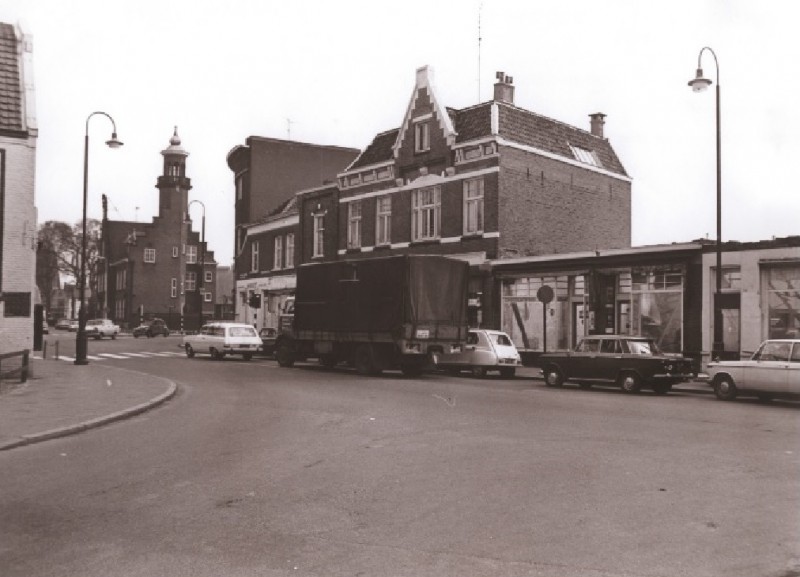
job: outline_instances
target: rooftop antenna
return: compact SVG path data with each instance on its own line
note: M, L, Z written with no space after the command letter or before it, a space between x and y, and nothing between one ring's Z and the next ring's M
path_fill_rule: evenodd
M478 22L478 51L477 58L478 62L477 77L477 86L478 98L477 102L480 103L481 101L481 97L480 88L481 84L480 80L481 74L481 43L482 39L481 34L481 23L482 1L479 5Z

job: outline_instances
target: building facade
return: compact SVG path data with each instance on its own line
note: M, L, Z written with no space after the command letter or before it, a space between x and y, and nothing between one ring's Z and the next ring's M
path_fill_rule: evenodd
M171 330L196 330L207 319L213 317L216 303L216 263L213 251L209 250L198 232L194 231L188 209L191 181L186 172L186 161L189 154L183 147L176 128L168 147L161 152L164 160L162 173L158 178L156 187L159 191L159 214L149 223L109 220L104 205L101 271L99 278L99 298L109 317L125 328L134 327L143 321L155 317L164 318Z
M35 170L38 129L36 119L32 62L32 38L10 24L0 23L0 99L2 103L0 110L0 353L20 351L34 348L34 308L36 297L35 265L37 238L37 212L35 206Z

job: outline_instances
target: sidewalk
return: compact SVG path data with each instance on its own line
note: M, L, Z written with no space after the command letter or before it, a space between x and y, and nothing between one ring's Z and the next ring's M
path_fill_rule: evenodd
M72 434L140 413L169 399L175 394L177 388L175 383L167 379L104 364L76 365L62 361L31 358L32 374L24 384L16 380L3 380L0 389L0 451Z

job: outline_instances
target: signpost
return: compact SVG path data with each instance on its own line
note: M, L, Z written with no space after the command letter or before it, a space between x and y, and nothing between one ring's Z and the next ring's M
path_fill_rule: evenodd
M547 352L547 306L554 298L554 290L548 285L544 285L537 290L537 299L542 302L543 334L543 353Z

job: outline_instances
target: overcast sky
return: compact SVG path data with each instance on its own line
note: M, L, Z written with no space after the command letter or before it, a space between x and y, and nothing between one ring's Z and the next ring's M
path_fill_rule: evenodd
M605 133L633 181L632 243L636 246L716 237L715 91L694 94L686 84L694 76L700 49L709 45L718 56L722 101L723 240L751 241L800 234L800 197L796 172L800 155L800 43L796 38L800 4L790 0L550 1L518 0L399 1L137 0L2 0L0 21L20 24L33 38L38 127L36 198L40 222L53 219L77 222L81 217L84 130L87 116L98 109L113 116L124 147L114 151L102 145L112 132L110 122L98 115L90 123L89 217L101 218L101 193L110 197L110 219L149 222L157 215L158 193L154 183L162 171L162 155L176 126L189 155L187 169L193 188L189 196L206 204L206 237L220 264L231 264L233 249L233 176L225 163L228 151L252 135L364 149L376 133L397 127L403 119L419 66L431 65L440 103L460 109L491 98L496 70L514 77L517 106L589 130L589 113L606 113ZM716 81L714 58L705 52L702 63L706 76ZM192 207L195 230L200 229L200 206Z

